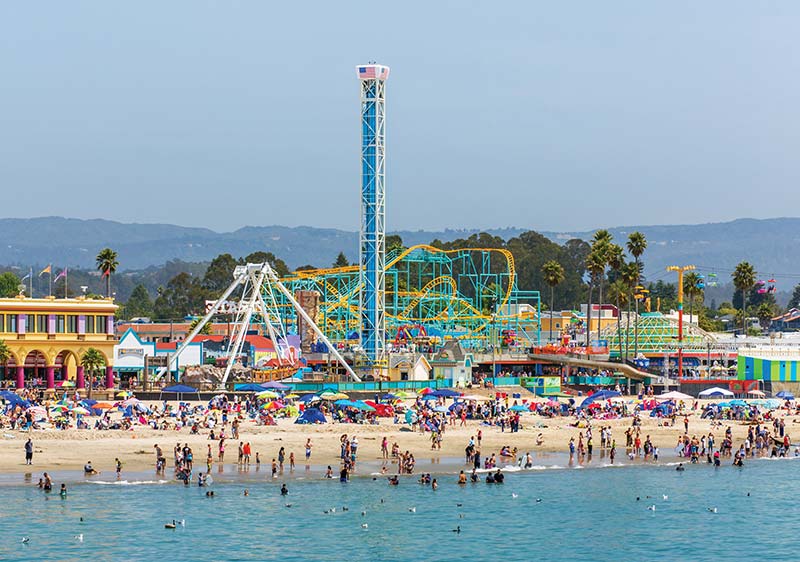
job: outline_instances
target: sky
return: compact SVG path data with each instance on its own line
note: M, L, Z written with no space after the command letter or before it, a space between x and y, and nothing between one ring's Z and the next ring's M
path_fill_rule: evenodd
M563 231L618 225L696 223L793 215L800 201L800 112L800 57L796 23L800 18L800 3L732 1L501 2L439 1L368 2L160 1L115 2L0 2L0 188L6 196L1 217L61 216L139 222L163 222L228 231L247 225L308 225L357 230L359 225L359 93L355 65L373 60L392 67L387 90L387 229L418 229L514 227Z

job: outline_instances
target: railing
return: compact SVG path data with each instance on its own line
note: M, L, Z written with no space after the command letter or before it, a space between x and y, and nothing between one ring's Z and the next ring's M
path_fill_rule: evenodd
M446 388L452 386L452 381L449 379L434 379L436 380L416 381L379 381L357 383L349 382L314 382L292 383L293 392L316 392L325 389L330 389L343 392L353 391L356 392L360 391L369 392L375 391L384 392L390 392L400 390L416 391L428 387L435 389L440 388Z

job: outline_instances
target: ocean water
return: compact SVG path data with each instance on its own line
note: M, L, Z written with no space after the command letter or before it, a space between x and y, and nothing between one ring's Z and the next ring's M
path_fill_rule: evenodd
M70 483L68 498L43 493L34 484L20 485L7 476L0 487L0 560L151 560L330 560L367 561L523 559L572 560L719 560L755 556L762 560L799 559L796 519L800 463L793 459L748 461L742 470L726 465L717 470L704 463L676 473L673 463L657 466L597 465L582 469L542 464L534 470L508 472L504 485L474 484L458 487L455 474L437 475L441 488L435 491L416 483L416 477L404 478L398 487L388 487L385 477L359 477L346 484L319 478L315 473L288 480L289 496L279 496L280 479L268 482L263 475L218 478L211 487L216 497L205 497L206 488L190 487L145 475L116 482L101 475L90 482ZM171 531L163 526L174 519L186 521Z

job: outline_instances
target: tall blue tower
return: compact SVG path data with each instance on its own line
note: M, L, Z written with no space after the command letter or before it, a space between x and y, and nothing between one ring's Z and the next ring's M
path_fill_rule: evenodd
M361 156L362 176L360 244L360 266L361 288L360 294L361 344L369 360L374 363L382 359L385 347L385 131L385 87L390 68L376 63L356 67L361 89L361 111L362 133Z

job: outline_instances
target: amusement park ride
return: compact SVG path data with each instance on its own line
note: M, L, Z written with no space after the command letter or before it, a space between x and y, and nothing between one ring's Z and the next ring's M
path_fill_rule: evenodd
M248 329L254 321L261 322L281 355L286 335L292 333L302 335L306 350L331 353L354 380L361 380L339 354L339 349L352 351L357 369L374 374L388 364L387 353L418 344L435 347L446 340L457 339L466 347L490 348L537 345L540 338L540 299L538 291L520 291L517 286L514 259L510 252L504 249L482 248L447 250L425 245L394 249L387 255L385 249L385 96L389 67L372 63L355 68L360 84L362 143L361 148L361 216L359 265L337 268L299 271L279 280L268 264L250 264L236 268L233 283L216 302L238 299L237 332L230 340L228 358L238 358ZM182 347L189 343L218 311L218 305L211 309L184 342ZM223 382L228 380L234 360L228 360Z

